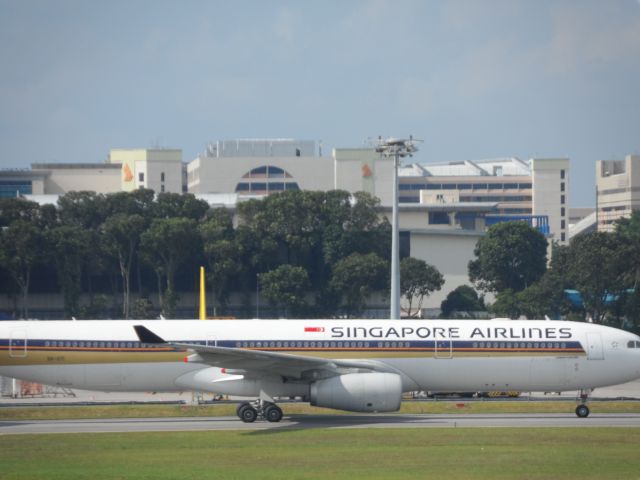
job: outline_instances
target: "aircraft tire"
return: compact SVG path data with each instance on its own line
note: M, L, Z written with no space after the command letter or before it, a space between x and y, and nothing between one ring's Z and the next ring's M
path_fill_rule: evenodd
M281 408L274 404L267 407L264 411L264 417L270 422L278 422L282 419L283 415Z
M576 415L580 418L585 418L589 416L590 411L587 405L578 405L575 411Z
M247 406L251 406L249 402L241 402L237 407L236 412L237 416L241 418L240 410L244 407Z
M246 423L253 423L257 418L258 414L256 410L251 405L247 404L241 407L239 411L239 416L242 421Z

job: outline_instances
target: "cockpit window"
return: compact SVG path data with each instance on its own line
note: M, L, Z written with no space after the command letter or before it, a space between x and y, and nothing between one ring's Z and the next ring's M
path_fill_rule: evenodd
M628 348L640 348L640 341L630 340L627 345Z

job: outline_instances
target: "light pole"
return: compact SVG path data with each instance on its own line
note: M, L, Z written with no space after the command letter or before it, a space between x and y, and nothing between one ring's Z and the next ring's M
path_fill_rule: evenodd
M410 136L409 139L402 139L390 138L383 140L379 137L376 152L386 157L393 157L394 165L393 173L392 206L392 246L391 269L390 319L400 319L400 279L399 256L399 231L398 208L398 167L400 163L400 159L408 156L412 156L417 150L416 143L419 141Z
M259 319L259 274L256 274L256 319Z

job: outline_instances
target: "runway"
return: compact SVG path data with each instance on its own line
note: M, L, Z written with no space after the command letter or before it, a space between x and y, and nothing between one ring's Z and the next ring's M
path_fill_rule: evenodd
M271 423L264 421L246 424L235 417L146 418L142 419L43 420L32 421L0 421L0 435L27 434L80 433L192 431L212 431L239 430L248 432L299 429L343 429L366 428L493 428L516 427L524 428L553 427L640 427L640 414L594 414L583 420L571 414L488 414L432 415L424 414L420 415L331 415L317 416L298 415L286 416L280 423Z

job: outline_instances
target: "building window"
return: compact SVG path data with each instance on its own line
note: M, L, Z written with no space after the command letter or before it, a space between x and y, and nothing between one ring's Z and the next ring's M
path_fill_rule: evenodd
M139 174L139 180L140 182L144 182L144 174L145 173L141 172Z
M565 171L563 168L560 172L560 177L561 179L565 179Z
M565 195L563 195L565 194L561 195L561 202L560 202L563 206L565 203Z
M161 172L161 177L160 175L161 179L160 177L161 182L164 182L165 180L165 172Z
M561 220L561 229L565 229L566 228L565 225L565 220L563 220L565 219Z
M565 183L563 182L562 181L560 185L560 189L563 193L565 190Z
M161 184L161 193L164 193L165 191L165 185L163 184Z
M429 212L429 225L450 225L450 220L449 215L445 212Z
M565 207L561 207L561 217L565 217Z
M16 197L18 194L23 195L28 194L32 194L32 180L4 180L0 182L0 198L5 198Z
M563 243L566 239L566 235L563 231L561 234L561 240Z
M235 191L239 193L251 193L259 195L263 195L280 192L287 190L299 190L298 183L283 181L284 180L293 178L289 173L278 167L272 166L261 166L255 168L243 175L245 181L237 183Z

